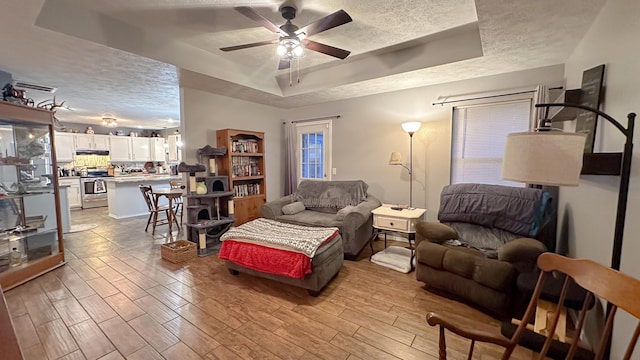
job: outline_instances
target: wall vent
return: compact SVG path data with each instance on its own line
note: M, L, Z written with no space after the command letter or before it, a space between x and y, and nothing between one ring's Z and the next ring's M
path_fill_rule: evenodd
M11 85L15 88L23 90L31 90L44 92L49 93L54 93L58 89L50 86L34 84L21 81L17 80L13 80Z

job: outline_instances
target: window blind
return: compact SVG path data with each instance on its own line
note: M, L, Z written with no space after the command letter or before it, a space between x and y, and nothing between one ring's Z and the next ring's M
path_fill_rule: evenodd
M482 183L524 187L524 184L501 179L502 162L507 134L514 132L523 132L529 130L531 100L517 101L469 107L454 107L453 114L451 176L450 180L451 184L460 183Z

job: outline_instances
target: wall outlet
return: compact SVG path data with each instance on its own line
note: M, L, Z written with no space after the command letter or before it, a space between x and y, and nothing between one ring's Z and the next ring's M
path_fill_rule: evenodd
M332 175L336 175L337 171L337 169L336 168L332 168Z

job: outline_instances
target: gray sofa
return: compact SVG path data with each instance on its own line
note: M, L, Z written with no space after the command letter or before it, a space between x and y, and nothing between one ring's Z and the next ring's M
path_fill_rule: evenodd
M346 259L355 259L371 238L373 230L372 225L372 210L380 206L381 202L373 196L367 193L368 185L362 180L342 181L325 181L303 180L299 185L295 193L267 203L260 208L262 217L283 222L308 226L332 226L338 228L343 240L344 254Z

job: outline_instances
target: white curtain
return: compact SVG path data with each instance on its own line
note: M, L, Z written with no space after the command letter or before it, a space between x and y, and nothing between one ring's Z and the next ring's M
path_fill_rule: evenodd
M547 103L549 102L548 86L544 85L538 85L535 90L533 101L534 106L531 113L531 124L533 129L537 128L543 125L542 121L546 119L548 108L539 108L535 107L536 104Z
M286 153L285 176L285 187L284 191L285 195L293 194L297 188L297 173L296 175L297 166L295 157L296 145L296 127L294 122L285 122L284 125L285 129Z

